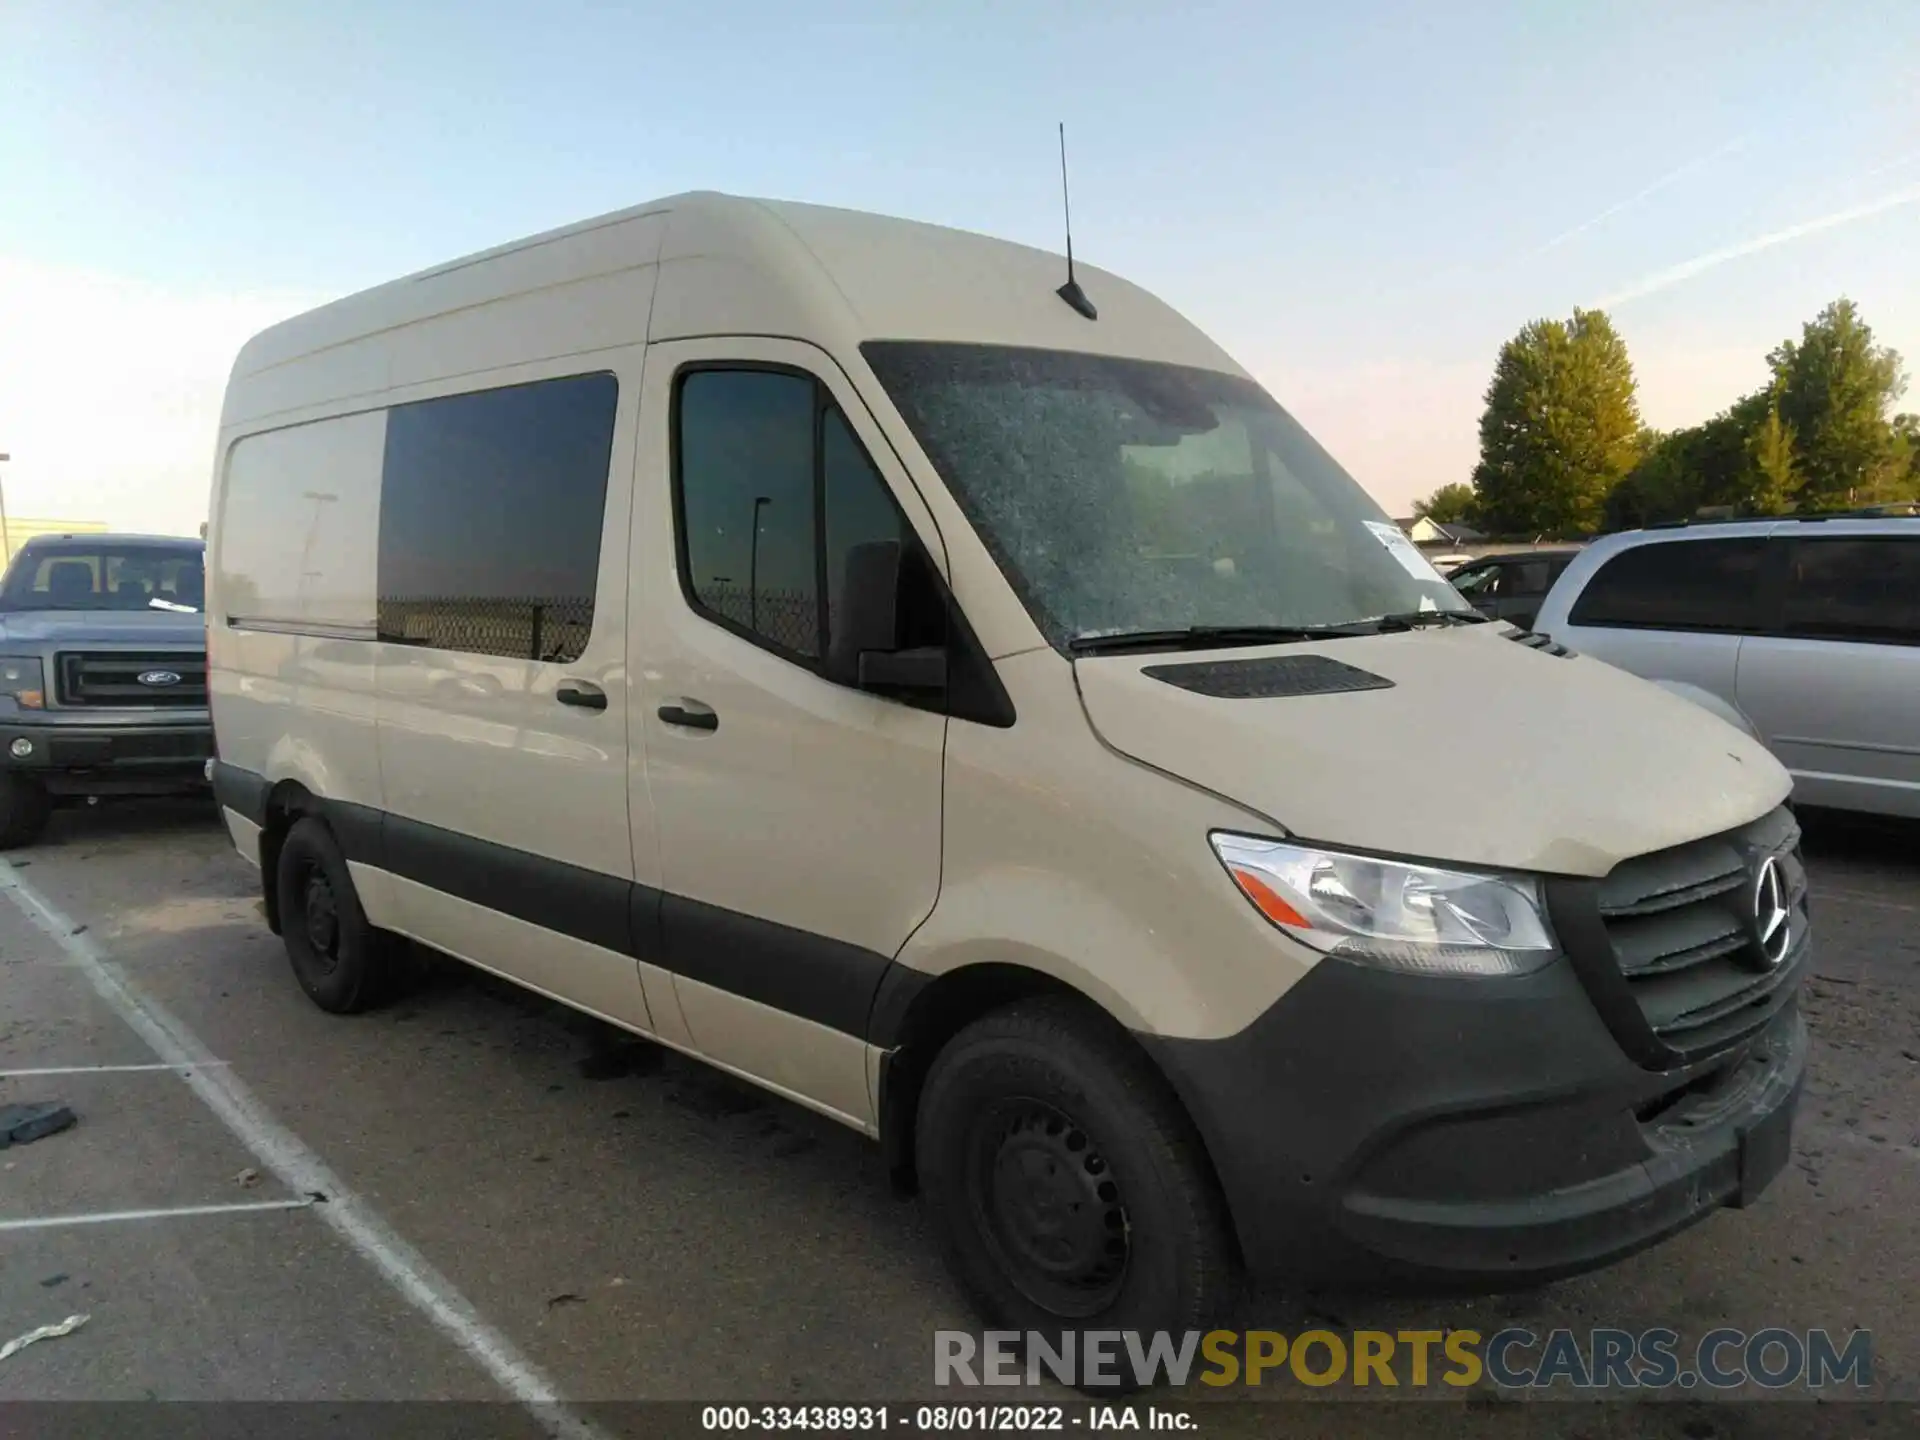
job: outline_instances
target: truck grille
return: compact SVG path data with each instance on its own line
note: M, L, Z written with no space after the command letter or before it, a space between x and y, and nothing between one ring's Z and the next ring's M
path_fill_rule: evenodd
M91 734L83 737L65 737L55 734L48 743L48 762L56 768L78 769L135 762L191 762L203 760L213 753L211 737L205 731L183 730L110 735Z
M1556 923L1604 1018L1636 1059L1660 1069L1687 1063L1728 1049L1767 1024L1792 998L1807 972L1811 947L1808 890L1798 824L1783 807L1737 830L1624 861L1599 882L1575 894L1564 888L1555 901ZM1763 939L1764 919L1777 908L1783 917Z
M57 696L62 705L74 707L152 708L205 708L207 704L206 657L202 652L75 652L56 656ZM176 681L154 683L163 675L177 676Z

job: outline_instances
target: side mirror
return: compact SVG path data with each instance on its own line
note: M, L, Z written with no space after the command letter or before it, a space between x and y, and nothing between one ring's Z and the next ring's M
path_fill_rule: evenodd
M830 677L843 683L857 683L860 653L871 651L891 652L898 648L898 603L903 551L898 541L878 541L855 545L847 555L841 591L832 619L832 634L826 667Z
M900 649L899 604L904 564L904 549L899 541L875 541L854 546L849 550L825 668L827 678L860 689L929 691L944 689L946 682L946 655L943 647Z

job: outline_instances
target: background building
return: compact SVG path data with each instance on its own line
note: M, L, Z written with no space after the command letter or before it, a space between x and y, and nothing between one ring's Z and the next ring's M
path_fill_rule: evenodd
M4 549L4 561L9 564L13 556L29 539L46 534L85 533L105 533L109 528L106 522L97 520L53 519L7 516L0 534L0 549Z

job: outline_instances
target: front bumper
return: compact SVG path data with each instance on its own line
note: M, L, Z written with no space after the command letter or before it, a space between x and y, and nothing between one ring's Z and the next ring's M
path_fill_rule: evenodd
M55 793L109 793L205 784L204 762L215 753L211 721L115 724L0 724L0 764L9 770L32 774Z
M1563 959L1528 977L1470 981L1391 974L1333 960L1321 961L1289 994L1239 1036L1211 1041L1143 1038L1196 1118L1227 1194L1250 1272L1297 1283L1414 1290L1519 1288L1596 1268L1651 1245L1722 1207L1749 1205L1786 1164L1808 1044L1796 997L1785 997L1763 1028L1712 1058L1654 1072L1630 1060L1597 1012L1572 963Z

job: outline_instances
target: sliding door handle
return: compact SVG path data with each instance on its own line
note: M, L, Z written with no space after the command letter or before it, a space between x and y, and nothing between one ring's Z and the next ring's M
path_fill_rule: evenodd
M608 701L605 692L598 686L590 682L575 680L561 681L556 689L554 698L563 705L598 711L607 709Z
M667 724L679 727L707 731L718 730L718 715L708 706L698 700L684 699L658 707L659 719Z

